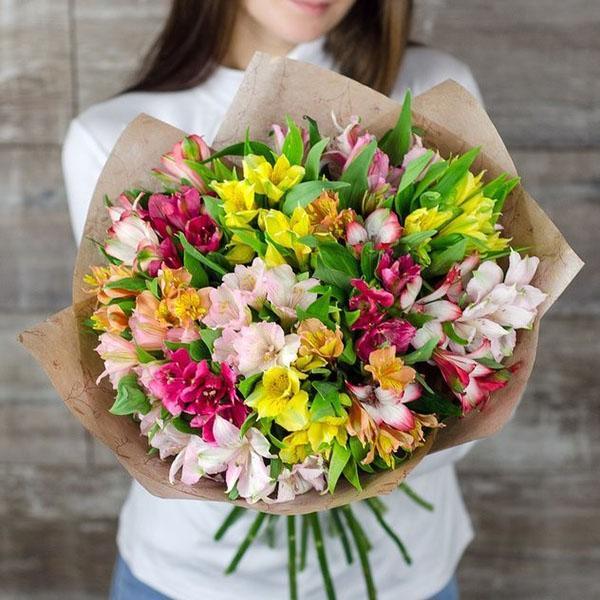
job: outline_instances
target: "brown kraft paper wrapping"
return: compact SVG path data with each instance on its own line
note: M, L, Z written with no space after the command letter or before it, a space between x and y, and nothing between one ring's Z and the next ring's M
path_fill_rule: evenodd
M137 422L108 413L115 394L107 380L97 386L95 381L104 368L93 348L98 344L94 336L82 333L79 323L91 313L93 302L82 290L82 278L91 265L104 262L92 240L103 240L110 223L102 197L114 198L126 188L159 189L149 170L158 165L159 158L187 133L170 126L146 115L140 115L127 127L112 150L95 189L75 267L73 283L73 305L19 336L22 342L42 366L69 409L94 436L111 449L128 472L152 494L167 498L199 499L229 502L222 484L205 478L194 486L168 482L169 462L147 454L147 439L140 434ZM326 509L392 491L427 454L494 434L510 419L524 391L535 360L540 318L575 276L583 264L548 217L521 186L517 186L506 202L502 224L516 247L528 247L530 253L540 257L540 266L532 283L548 294L531 331L520 331L512 363L521 364L505 388L494 393L483 410L449 421L398 469L364 477L362 492L341 481L334 495L309 492L286 504L255 503L253 509L282 514L301 514ZM316 66L258 53L253 59L213 144L217 150L244 137L248 125L251 138L266 141L269 128L288 114L298 122L306 113L318 121L323 135L335 135L331 113L343 124L352 115L359 115L366 128L379 137L396 123L400 104L352 80ZM493 178L503 172L516 175L515 166L494 126L479 102L455 82L447 81L413 100L413 122L426 131L425 144L438 148L444 157L479 145L481 152L473 168L486 170L486 177ZM250 507L243 499L233 503Z

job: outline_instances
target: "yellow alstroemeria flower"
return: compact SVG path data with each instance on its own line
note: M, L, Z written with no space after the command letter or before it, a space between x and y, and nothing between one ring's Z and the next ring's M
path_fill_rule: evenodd
M280 366L276 366L267 370L253 392L246 400L246 404L255 409L260 418L272 418L285 429L292 432L305 429L309 422L308 403L308 393L300 389L300 378L298 373L292 369Z
M347 437L346 424L348 419L347 415L337 417L329 416L323 418L316 422L311 422L307 430L308 440L314 452L319 452L328 451L330 445L336 440L342 445L346 445Z
M300 182L304 176L305 171L303 167L299 165L291 165L286 156L282 154L276 160L275 165L271 165L263 156L253 155L246 156L243 161L243 170L244 178L254 185L257 193L266 195L272 205L276 204L281 198L285 192Z
M311 447L308 438L308 434L307 430L300 430L292 433L285 437L282 441L284 447L279 451L279 456L282 461L287 464L294 464L301 463L311 452Z
M407 236L411 234L431 230L436 230L453 216L452 211L441 210L436 206L429 208L419 208L410 213L406 218L404 224L404 231L403 235Z
M233 181L216 182L212 182L211 186L223 201L223 208L225 212L225 225L231 228L243 228L258 215L258 207L255 201L255 186L245 180L238 181L232 180Z
M338 357L342 354L344 347L341 330L338 328L335 332L329 329L318 319L312 317L301 322L297 329L297 333L300 337L301 343L299 351L299 358L296 363L299 368L304 371L321 366L324 366L328 361Z
M476 195L482 196L481 191L483 187L482 179L485 172L481 171L476 177L469 170L456 185L452 191L449 199L446 205L460 206L467 200L468 200Z
M302 207L297 207L289 218L280 211L273 209L262 211L259 216L259 226L276 244L292 250L300 267L305 266L312 249L299 241L302 237L310 235L310 221L306 212ZM267 239L268 246L265 256L265 263L270 267L286 263L285 259L276 247Z
M396 346L389 346L372 351L369 356L369 363L365 368L366 371L370 372L382 388L398 391L402 391L406 385L410 383L414 380L416 373L414 369L410 367L404 366L403 360L396 356Z

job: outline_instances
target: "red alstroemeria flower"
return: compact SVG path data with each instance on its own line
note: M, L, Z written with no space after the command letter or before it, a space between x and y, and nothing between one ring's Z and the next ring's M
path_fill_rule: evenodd
M184 231L188 222L202 214L202 202L198 190L190 187L182 187L180 191L172 194L154 194L149 198L148 205L148 216L154 230L163 238L169 237L181 231Z
M359 357L363 362L368 362L369 356L371 352L386 345L395 346L396 350L399 354L404 354L408 348L416 332L416 328L407 321L400 319L392 319L376 325L365 332L358 340L356 344L356 350Z
M470 354L460 355L440 348L436 348L431 358L439 368L444 379L461 403L463 412L467 413L476 408L482 408L488 400L493 391L503 388L507 383L507 372L503 370L497 371L480 363L477 359L489 356L490 342L486 339L478 349Z
M189 220L185 227L185 236L188 241L202 253L207 253L215 251L219 248L222 235L222 233L217 224L209 215L204 214Z
M385 314L381 309L391 307L394 302L394 296L389 292L381 289L371 288L363 279L352 279L350 284L360 293L349 300L349 304L350 310L361 310L360 316L351 327L352 330L370 329L373 325L380 323L385 318Z

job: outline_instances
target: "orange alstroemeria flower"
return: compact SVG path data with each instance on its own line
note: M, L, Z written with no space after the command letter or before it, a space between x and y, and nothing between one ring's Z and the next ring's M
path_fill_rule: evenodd
M370 372L382 388L391 390L402 391L406 385L412 382L415 378L416 373L413 368L405 366L402 360L396 356L396 346L389 346L387 347L378 349L370 353L369 358L369 363L365 368L366 371Z

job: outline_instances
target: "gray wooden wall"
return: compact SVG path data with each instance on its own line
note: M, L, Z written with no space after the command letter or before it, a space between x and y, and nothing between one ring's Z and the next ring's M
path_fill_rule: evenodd
M588 264L578 279L544 321L537 367L526 396L513 422L497 437L480 444L462 464L459 472L478 535L461 564L460 577L465 599L600 598L600 436L600 251L597 240L600 224L600 2L594 0L417 0L415 39L448 50L471 64L492 116L513 153L525 183ZM41 372L15 343L15 333L69 303L69 283L75 247L71 238L60 168L60 145L70 118L87 106L118 91L164 17L166 0L1 0L0 5L0 390L0 599L88 599L105 597L113 557L116 517L129 480L108 453L91 440L65 410Z

